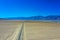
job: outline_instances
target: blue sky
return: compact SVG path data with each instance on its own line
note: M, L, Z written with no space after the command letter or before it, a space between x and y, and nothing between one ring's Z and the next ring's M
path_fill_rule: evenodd
M36 16L40 15L41 16L54 15L60 15L60 0L0 0L0 18L13 17L23 17Z

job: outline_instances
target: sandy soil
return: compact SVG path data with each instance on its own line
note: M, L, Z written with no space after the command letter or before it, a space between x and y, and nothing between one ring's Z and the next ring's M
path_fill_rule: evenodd
M60 23L50 22L44 22L32 21L0 21L0 40L17 40L12 38L13 37L17 38L15 37L17 33L18 35L18 32L21 30L19 30L21 26L22 23L24 22L24 32L23 33L25 38L22 40L60 40ZM16 29L17 29L17 30L16 31ZM17 35L17 37L18 37L18 36Z
M10 36L11 38L13 34L16 30L17 29L21 26L21 23L18 21L0 21L0 40L8 40Z
M27 40L60 40L60 23L48 22L35 22L29 21L31 22L27 21L25 23L26 32L26 36Z

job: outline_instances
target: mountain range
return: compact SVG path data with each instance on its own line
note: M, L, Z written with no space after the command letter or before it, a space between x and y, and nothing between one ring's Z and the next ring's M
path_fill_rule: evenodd
M60 16L54 15L51 15L47 16L37 16L25 17L18 17L6 18L0 18L0 20L60 20Z

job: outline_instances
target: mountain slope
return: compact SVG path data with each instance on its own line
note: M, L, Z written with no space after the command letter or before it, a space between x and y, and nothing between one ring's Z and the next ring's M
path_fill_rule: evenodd
M54 15L56 16L52 15L48 15L50 16L44 16L46 17L41 16L37 16L27 17L17 17L7 18L3 18L6 20L60 20L60 16Z

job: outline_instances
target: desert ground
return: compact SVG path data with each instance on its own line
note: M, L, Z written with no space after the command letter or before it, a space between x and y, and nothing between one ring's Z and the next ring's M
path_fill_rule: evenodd
M54 22L48 22L34 21L14 21L8 20L10 21L5 20L4 22L4 20L2 21L1 19L0 24L0 40L60 40L60 23ZM22 31L23 30L22 34L23 34L22 38L23 36L23 39L18 39L20 36L21 27L23 27Z
M50 22L38 22L40 21L36 22L31 21L29 22L25 22L24 25L25 23L26 35L27 40L60 40L60 23Z
M0 21L0 40L13 40L17 39L17 36L19 30L20 32L21 25L22 23L18 21L8 21L4 20L6 21Z

